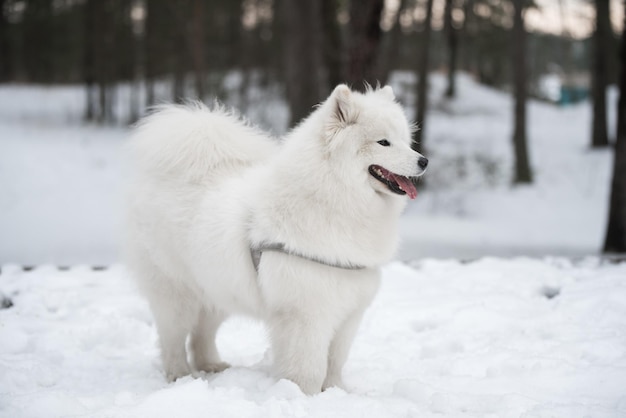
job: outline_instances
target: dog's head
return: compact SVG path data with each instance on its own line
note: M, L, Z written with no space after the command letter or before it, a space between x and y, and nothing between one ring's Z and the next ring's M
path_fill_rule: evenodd
M369 90L364 94L352 91L345 85L338 85L324 105L327 109L326 143L330 157L359 162L358 167L351 163L341 165L347 169L357 169L366 176L369 184L377 192L392 195L407 195L413 200L416 196L415 179L425 172L429 160L411 148L412 138L412 126L408 121L401 107L396 101L391 86Z

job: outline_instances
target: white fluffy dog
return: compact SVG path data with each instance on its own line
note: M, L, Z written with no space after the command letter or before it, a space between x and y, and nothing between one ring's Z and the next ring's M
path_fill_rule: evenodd
M219 372L229 366L219 358L215 343L216 330L229 314L243 314L262 319L268 326L277 377L293 380L308 395L341 383L341 372L362 316L379 287L379 266L389 260L397 249L397 220L408 199L417 195L411 179L424 173L428 160L411 149L411 127L389 86L359 94L342 85L280 143L220 108L210 110L200 104L162 107L139 123L130 145L135 173L128 199L127 249L128 263L152 310L160 339L163 365L169 381L196 371ZM189 336L189 359L185 345Z

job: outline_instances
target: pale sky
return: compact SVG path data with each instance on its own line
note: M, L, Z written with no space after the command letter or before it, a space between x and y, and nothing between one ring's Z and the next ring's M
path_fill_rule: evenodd
M528 30L543 32L560 35L566 34L576 38L584 38L590 35L594 29L595 10L593 0L535 0L538 7L537 9L529 9L526 13L526 26ZM615 30L620 34L623 24L624 0L610 0L611 19ZM390 27L392 23L399 4L399 0L386 0L383 22L384 29ZM445 0L435 0L433 8L433 27L439 30L443 25L443 17ZM420 21L424 18L423 7L417 7L413 13L413 19Z
M595 9L592 1L586 0L536 0L540 10L534 9L526 11L526 25L529 30L546 32L554 34L563 34L564 30L572 36L578 38L583 38L589 36L594 29ZM621 32L623 24L624 5L622 0L610 0L611 19L615 30Z

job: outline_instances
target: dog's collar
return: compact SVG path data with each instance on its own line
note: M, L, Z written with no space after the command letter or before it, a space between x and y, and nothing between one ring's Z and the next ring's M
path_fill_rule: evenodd
M336 263L320 258L299 253L288 249L285 244L280 243L262 242L262 243L250 246L251 255L254 267L258 271L262 253L270 251L283 253L288 255L295 256L310 261L330 267L351 270L362 270L367 268L366 266L347 263Z

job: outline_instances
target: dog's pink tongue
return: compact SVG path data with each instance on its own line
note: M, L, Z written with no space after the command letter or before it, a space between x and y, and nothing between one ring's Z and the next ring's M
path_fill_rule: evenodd
M416 188L413 183L409 178L403 176L395 175L394 174L394 179L408 195L411 200L415 199L417 195L417 191Z

